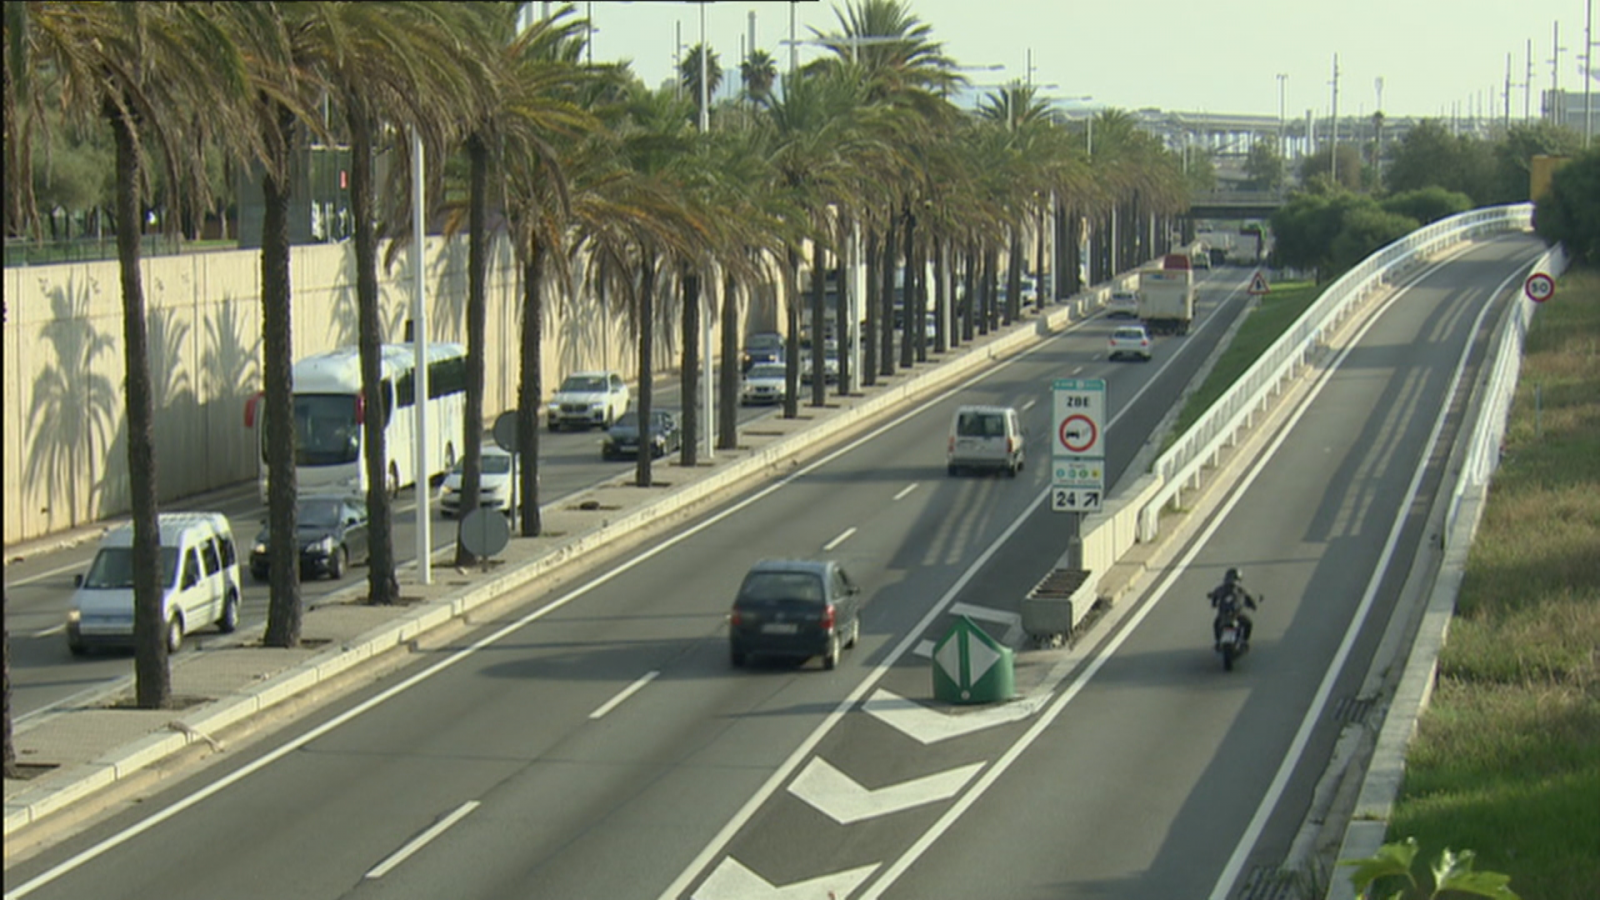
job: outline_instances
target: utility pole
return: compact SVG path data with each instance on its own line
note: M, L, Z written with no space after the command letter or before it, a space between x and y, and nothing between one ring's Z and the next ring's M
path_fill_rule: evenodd
M1503 124L1505 129L1509 130L1510 119L1511 91L1512 86L1511 75L1511 54L1507 52L1506 57L1505 84L1503 94L1504 111L1503 114Z
M1284 144L1285 140L1285 106L1287 73L1278 73L1276 77L1278 81L1279 93L1278 153L1286 159L1288 155Z
M1593 105L1591 88L1597 74L1593 66L1592 56L1594 45L1592 29L1593 0L1586 0L1584 81L1585 115L1584 146L1586 150L1590 147L1593 128Z
M1338 56L1336 52L1333 57L1332 100L1332 135L1330 143L1330 171L1331 179L1336 185L1338 181L1337 166L1338 126L1338 103L1339 75Z

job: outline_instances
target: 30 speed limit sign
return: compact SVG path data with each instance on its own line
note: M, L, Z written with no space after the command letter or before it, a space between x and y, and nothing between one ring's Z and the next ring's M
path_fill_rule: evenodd
M1531 300L1537 303L1541 303L1553 296L1555 289L1555 283L1553 278L1546 273L1536 272L1528 277L1524 287L1526 296Z

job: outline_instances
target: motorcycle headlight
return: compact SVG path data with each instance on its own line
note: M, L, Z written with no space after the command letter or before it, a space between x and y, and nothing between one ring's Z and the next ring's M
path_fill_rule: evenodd
M313 545L324 554L332 554L334 547L334 542L332 536L326 536Z
M266 542L257 542L253 548L253 554L260 555L264 555L268 553L268 548Z

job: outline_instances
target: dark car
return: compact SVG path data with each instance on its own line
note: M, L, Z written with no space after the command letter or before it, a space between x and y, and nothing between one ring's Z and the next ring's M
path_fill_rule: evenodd
M640 426L638 412L630 411L620 417L609 430L602 442L602 459L610 460L637 456L640 444ZM682 435L676 418L670 411L651 411L650 441L652 456L658 458L681 448Z
M853 647L860 637L861 592L838 562L807 560L764 560L751 567L740 586L729 619L730 659L733 666L743 666L752 656L763 655L803 659L820 655L824 669L837 668L842 648Z
M334 496L305 496L298 501L296 541L300 548L300 572L302 579L324 575L336 580L342 577L352 561L367 562L369 553L369 517L364 501L356 497ZM250 557L251 574L257 580L266 580L269 573L269 528L263 528L256 538Z
M761 363L783 363L785 359L785 337L777 333L755 333L745 337L741 372L748 372L752 366Z

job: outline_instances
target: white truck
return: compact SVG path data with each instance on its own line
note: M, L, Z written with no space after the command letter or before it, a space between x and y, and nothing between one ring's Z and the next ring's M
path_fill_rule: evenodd
M1192 271L1188 269L1150 269L1141 271L1138 295L1139 317L1151 334L1169 333L1186 334L1193 319L1195 292Z

